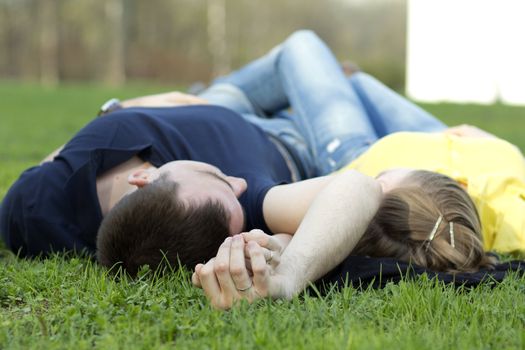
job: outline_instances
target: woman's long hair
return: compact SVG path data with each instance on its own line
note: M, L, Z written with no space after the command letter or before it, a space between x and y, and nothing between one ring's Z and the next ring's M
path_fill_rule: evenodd
M472 200L463 188L455 181L447 176L432 172L420 170L413 173L404 181L406 185L388 192L385 196L378 211L360 241L351 254L381 257L393 257L437 271L457 272L462 271L476 271L482 268L493 268L496 258L486 254L483 249L480 219ZM431 233L436 225L435 236L431 239Z

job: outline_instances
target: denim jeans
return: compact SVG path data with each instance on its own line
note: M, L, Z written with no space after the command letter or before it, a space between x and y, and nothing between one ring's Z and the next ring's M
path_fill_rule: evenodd
M247 120L259 126L266 132L276 137L293 149L305 173L305 178L328 174L344 166L362 153L380 137L393 132L406 130L415 131L437 131L446 127L443 123L391 90L370 76L363 73L357 73L347 80L337 61L329 49L312 31L299 31L290 36L285 42L272 50L266 55L227 76L217 79L213 85L200 96L214 103L230 108L244 116ZM292 114L287 111L288 107L292 107Z

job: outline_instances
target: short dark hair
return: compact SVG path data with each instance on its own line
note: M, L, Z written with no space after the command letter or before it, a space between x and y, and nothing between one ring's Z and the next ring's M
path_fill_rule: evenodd
M219 246L229 235L229 216L221 203L210 201L197 205L183 203L178 197L178 183L169 180L164 176L152 183L125 196L105 217L98 231L97 240L97 259L103 266L112 267L118 264L131 276L135 276L142 265L149 265L153 270L168 263L172 266L177 266L179 260L183 266L191 269L198 263L202 263L216 255Z

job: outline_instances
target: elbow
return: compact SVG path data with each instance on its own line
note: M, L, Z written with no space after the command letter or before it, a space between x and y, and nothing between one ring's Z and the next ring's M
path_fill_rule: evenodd
M354 170L349 170L340 174L341 180L344 186L353 187L358 186L365 192L370 196L370 198L378 202L383 198L383 192L382 187L379 181L375 178L364 174L358 171Z

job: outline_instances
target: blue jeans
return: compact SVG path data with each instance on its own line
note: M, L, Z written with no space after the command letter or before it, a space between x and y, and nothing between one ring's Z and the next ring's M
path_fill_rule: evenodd
M324 175L339 169L357 157L379 138L390 133L403 130L420 131L437 131L446 127L443 123L364 73L354 74L349 80L345 77L337 61L329 49L312 31L299 31L290 36L284 43L276 47L266 55L225 77L220 78L200 96L214 103L233 109L268 133L277 137L293 149L306 173L305 177ZM292 107L293 113L282 111Z

